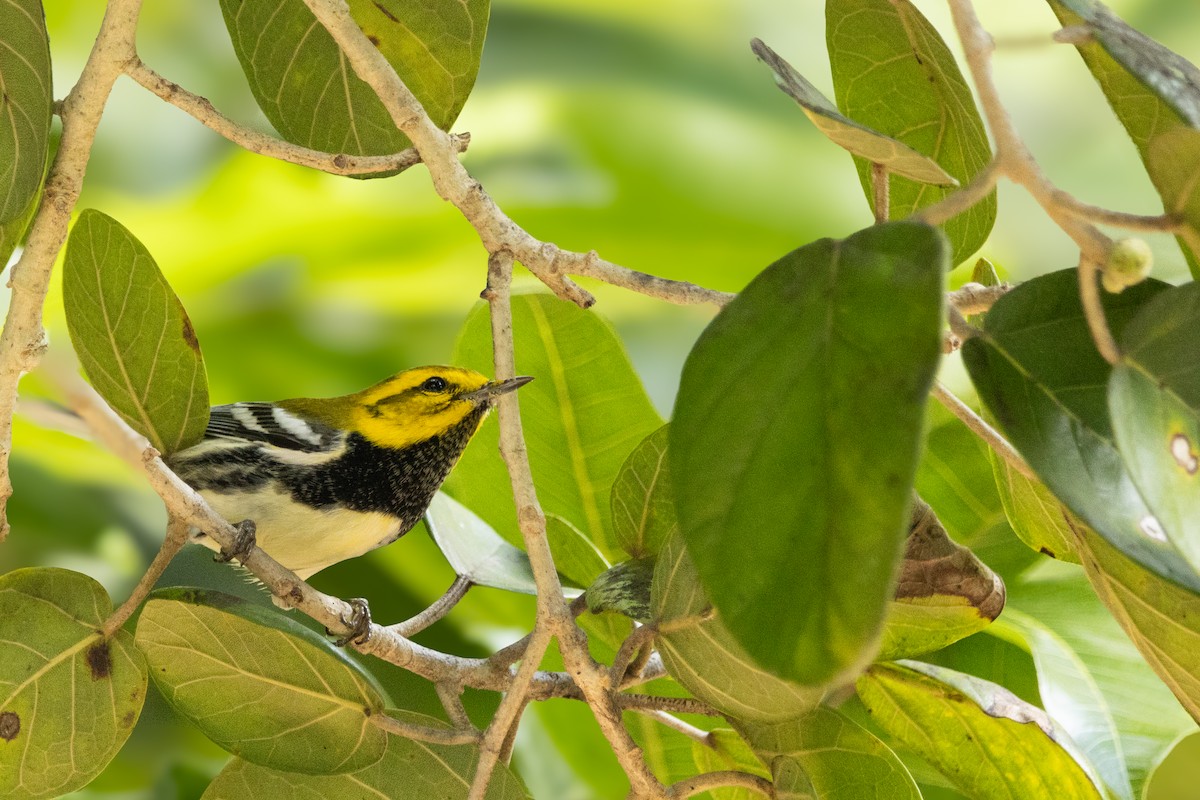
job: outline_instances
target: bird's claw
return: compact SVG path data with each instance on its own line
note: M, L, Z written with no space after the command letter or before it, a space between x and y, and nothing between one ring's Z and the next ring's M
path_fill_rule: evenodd
M349 628L348 633L334 641L335 646L344 647L348 644L364 645L370 638L371 615L367 601L363 598L352 598L346 601L352 607L353 611L349 619L344 616L341 617L341 622Z
M229 548L222 547L219 553L214 556L214 561L222 563L236 559L244 564L244 559L256 545L256 526L252 519L245 519L235 525L235 540L233 546Z

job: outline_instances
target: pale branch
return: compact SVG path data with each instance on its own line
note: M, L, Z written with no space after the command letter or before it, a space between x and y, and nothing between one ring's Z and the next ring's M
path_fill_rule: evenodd
M689 697L675 697L630 693L616 694L616 705L622 710L656 710L707 716L723 716L720 712L702 701Z
M983 313L989 310L996 301L1012 289L1011 285L1005 283L989 286L974 282L964 284L958 289L947 293L947 302L949 306L957 310L960 314L969 316Z
M950 330L957 342L957 346L961 346L962 343L978 334L978 329L967 321L964 315L955 307L952 305L947 307L947 317Z
M566 251L532 236L500 209L478 181L469 174L454 153L449 134L438 128L380 51L369 40L350 15L346 0L303 0L317 19L329 32L356 74L376 92L397 128L411 139L430 175L436 193L457 208L475 229L488 254L506 251L560 297L587 308L594 303L594 297L567 276L572 275L591 277L675 303L724 303L729 296L684 282L671 281L631 271L600 258L597 254Z
M451 585L443 595L426 609L407 620L388 626L389 630L404 638L410 638L445 617L465 596L473 584L470 580L461 576L457 576Z
M161 76L142 62L138 57L125 66L125 74L159 98L183 111L211 130L245 150L279 160L319 170L332 174L350 176L402 171L421 162L415 149L411 147L398 153L378 156L359 156L343 153L324 152L297 145L239 124L217 111L208 99L188 91L179 85ZM452 134L450 138L456 152L465 151L470 141L470 134Z
M1085 255L1081 254L1078 269L1078 282L1081 303L1089 330L1099 353L1109 364L1116 365L1120 360L1120 351L1108 325L1102 303L1098 281L1099 266Z
M462 700L463 687L445 682L439 682L435 684L436 692L450 722L457 728L464 728L473 727Z
M108 3L97 38L78 80L59 107L63 133L47 176L40 204L30 226L22 255L12 269L8 285L12 292L0 342L0 542L6 537L9 527L4 509L12 491L9 466L12 444L12 425L18 385L22 376L37 366L46 348L47 339L43 324L43 311L53 265L67 237L70 216L80 192L95 134L111 89L127 62L135 57L135 35L142 0L112 0Z
M998 455L1014 469L1029 480L1037 481L1038 479L1026 462L1009 442L997 431L941 383L935 381L931 391L932 396L986 443Z
M519 526L537 586L537 614L533 637L536 642L542 629L557 637L564 664L585 698L610 746L630 781L633 792L640 797L661 797L663 789L648 767L638 747L622 723L607 670L591 658L583 631L575 624L575 613L564 601L561 585L546 536L545 517L538 500L529 463L516 393L510 393L499 398L500 450L510 476ZM510 298L513 258L509 252L493 252L489 259L487 287L483 294L490 307L495 377L500 380L516 375ZM522 668L531 660L540 661L543 651L535 650L532 642L523 657ZM513 691L524 693L526 688L516 680ZM478 771L471 794L479 788ZM481 755L480 768L484 766L485 751Z
M994 158L965 185L955 191L948 194L941 200L916 211L911 215L912 219L934 225L941 224L964 212L978 203L994 189L1001 175L1001 164Z
M872 199L872 206L875 223L879 224L888 220L890 211L890 182L889 171L886 165L874 161L871 165Z
M624 682L630 666L636 661L640 661L643 653L651 648L656 631L655 625L645 624L636 627L630 635L625 638L615 656L611 668L611 678L613 685L620 687ZM640 672L640 665L634 672Z
M774 785L768 780L758 776L738 771L717 771L703 774L674 783L667 789L667 798L687 798L722 787L741 788L753 791L767 798L776 798Z
M477 744L480 737L479 731L469 725L462 728L442 728L415 724L396 719L385 714L373 714L368 717L369 722L376 727L389 733L413 740L445 745Z
M714 747L713 738L709 732L688 723L665 711L654 709L635 708L630 710L643 715L689 738L698 743L710 748Z
M166 535L160 549L126 601L109 616L101 626L101 632L106 638L116 633L133 614L153 588L171 561L188 542L189 527L187 523L174 517L168 519Z

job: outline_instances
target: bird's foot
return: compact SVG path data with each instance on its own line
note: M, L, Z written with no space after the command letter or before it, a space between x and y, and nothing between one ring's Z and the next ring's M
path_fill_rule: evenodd
M236 559L241 563L256 545L256 526L252 519L245 519L235 525L235 540L233 546L229 548L222 547L219 553L214 556L214 561L223 563Z
M371 615L367 601L363 598L352 598L347 601L353 610L348 620L344 615L341 619L342 623L350 629L348 633L334 641L335 646L343 647L350 643L357 645L364 645L370 638Z

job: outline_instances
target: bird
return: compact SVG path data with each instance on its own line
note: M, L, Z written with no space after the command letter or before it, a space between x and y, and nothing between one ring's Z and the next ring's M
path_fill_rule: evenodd
M303 580L331 565L394 542L416 524L497 399L533 380L529 375L494 381L473 370L450 366L424 366L404 370L360 391L332 398L299 398L268 402L238 402L212 407L202 441L167 456L167 465L227 521L240 521L260 548ZM192 531L193 541L222 553L225 561L233 557L203 531Z

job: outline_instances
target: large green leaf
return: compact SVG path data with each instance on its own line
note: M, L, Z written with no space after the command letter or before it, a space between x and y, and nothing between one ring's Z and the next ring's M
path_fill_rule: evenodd
M930 157L959 182L966 183L992 159L985 129L970 90L954 58L935 29L908 0L826 0L826 35L836 101L843 115L896 139ZM994 191L983 200L945 223L944 228L952 247L952 263L958 263L983 246L996 217L996 196ZM941 199L953 190L894 176L890 183L890 217L897 220ZM873 196L869 162L856 156L855 162L868 202Z
M1178 216L1184 224L1178 238L1195 276L1199 275L1195 253L1200 252L1200 169L1200 131L1180 126L1156 133L1143 150L1143 158L1147 171L1163 200L1164 210Z
M614 533L618 545L626 552L636 557L657 555L667 537L674 533L678 526L671 486L667 450L670 426L663 426L643 440L627 458L618 475L611 492L611 504Z
M989 312L982 335L970 339L963 347L964 360L980 395L1009 438L1056 497L1097 532L1147 568L1179 584L1200 592L1200 576L1168 543L1125 468L1114 441L1105 390L1111 369L1095 350L1080 306L1076 270L1066 270L1034 279L1009 292ZM1126 324L1152 297L1168 287L1150 279L1117 295L1103 293L1102 302L1110 326L1119 337Z
M756 39L752 41L752 50L773 72L778 86L798 103L815 126L832 141L851 153L871 163L883 165L890 173L922 183L953 186L959 183L933 160L896 139L869 128L841 114L834 105L786 61L760 40Z
M941 233L926 225L900 222L874 226L843 241L821 240L788 254L764 270L705 330L685 364L670 435L670 463L681 530L702 582L723 623L753 659L774 673L807 685L829 684L866 663L874 652L909 520L910 491L918 458L926 397L940 353L941 290L947 250Z
M919 800L921 795L906 767L886 745L872 734L838 712L824 707L820 707L801 718L767 725L738 722L738 727L760 759L768 765L783 797L829 800Z
M313 775L279 771L241 759L233 759L212 782L202 796L202 800L273 800L286 797L298 800L382 800L426 800L466 796L480 754L477 747L437 745L391 736L386 739L383 757L373 764L355 772L336 775ZM489 800L519 800L528 796L515 774L504 764L496 768L485 796ZM445 725L438 720L409 712L389 710L389 715L400 717L405 721L426 726Z
M1192 283L1167 290L1154 297L1126 328L1121 339L1122 358L1110 377L1108 397L1116 443L1133 481L1171 543L1200 572L1200 284Z
M208 422L209 406L207 379L199 344L185 310L144 245L115 219L89 208L81 213L70 234L64 266L63 289L67 325L78 357L94 387L125 420L165 456L201 441Z
M1015 642L1029 651L1035 662L1040 696L1047 712L1071 737L1113 795L1124 800L1133 800L1133 792L1128 769L1114 720L1107 701L1090 669L1063 639L1041 621L1010 608L1003 617L989 632L1003 639Z
M737 770L768 779L772 778L770 772L745 741L737 732L729 728L716 728L708 732L704 743L693 740L691 744L695 766L702 772L712 772L726 770ZM729 787L712 792L713 800L757 800L761 796L749 789ZM777 798L785 797L780 786L776 785Z
M1046 0L1063 26L1085 26L1089 35L1076 41L1077 50L1099 85L1118 119L1129 134L1168 210L1173 210L1178 196L1179 177L1192 168L1200 154L1193 143L1180 153L1188 162L1175 169L1161 154L1153 155L1153 141L1163 133L1185 126L1200 127L1200 72L1188 61L1127 25L1097 0ZM1200 275L1200 263L1195 259L1200 235L1193 226L1178 238L1194 276Z
M146 697L147 665L126 631L105 639L97 630L113 609L104 588L85 575L59 568L18 569L0 577L0 795L11 800L58 797L87 785L117 754L133 729Z
M1080 559L1067 519L1069 513L1046 487L1040 481L1026 477L989 449L989 456L994 472L995 480L1008 520L1017 537L1033 550L1054 558L1078 564Z
M5 264L22 236L37 205L48 159L53 98L50 53L41 0L11 0L0 5L0 265Z
M1101 800L1103 795L1089 774L1090 768L1062 730L1040 709L1022 701L1001 686L954 671L915 662L874 666L857 681L858 692L869 713L884 729L921 755L975 800L1045 797L1066 800L1073 798Z
M357 77L332 38L300 0L270 0L266 2L220 1L237 56L260 108L285 139L318 150L356 155L381 155L396 152L410 145L370 87ZM351 15L420 101L435 124L446 130L455 121L473 87L479 65L490 8L489 0L466 0L460 3L433 4L404 0L350 0Z
M693 694L724 713L749 721L775 721L795 717L810 711L822 697L823 690L801 686L774 676L755 663L730 633L721 618L708 618L711 608L681 537L676 535L669 538L658 558L652 586L651 610L661 630L656 636L656 646L669 673Z
M520 403L527 447L540 501L548 516L561 519L549 532L556 555L563 549L595 548L601 555L589 567L583 557L557 563L562 573L585 587L622 553L613 535L609 495L624 460L644 438L662 425L611 326L594 314L545 294L525 294L512 297L513 324L517 373L537 378L521 391ZM481 516L510 541L520 545L510 479L497 453L498 427L486 424L473 440L446 484L446 490ZM482 304L471 313L460 335L454 357L455 363L491 374L493 361L488 310Z
M222 593L192 589L160 590L147 601L137 624L136 641L148 660L156 685L175 709L198 726L215 743L246 760L277 769L314 774L329 774L355 771L379 761L386 748L387 734L370 720L385 710L382 692L364 671L316 634L284 616Z
M1133 641L1147 662L1167 685L1193 718L1200 723L1200 595L1163 578L1127 556L1100 536L1086 531L1080 541L1083 564L1096 592Z
M1050 714L1070 733L1106 780L1123 770L1113 760L1120 755L1135 798L1141 797L1148 772L1180 735L1197 727L1168 687L1158 678L1090 587L1083 569L1055 569L1052 578L1027 582L1014 588L1008 606L1021 612L1011 617L1006 613L988 632L1003 636L1014 627L1019 628L1037 666L1037 680L1042 701ZM1117 733L1117 744L1109 743L1104 717L1111 717ZM1046 628L1049 636L1033 631L1034 625Z
M975 557L971 551L952 541L929 505L917 498L895 595L886 619L878 660L889 660L927 653L944 647L986 627L1000 614L1005 602L1005 587L1000 578Z

